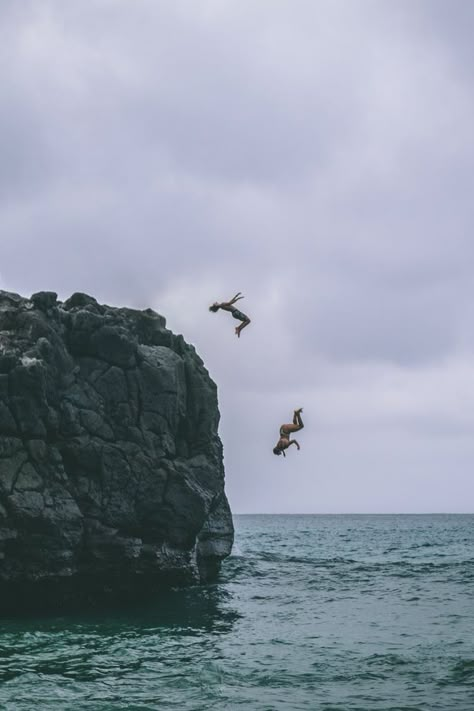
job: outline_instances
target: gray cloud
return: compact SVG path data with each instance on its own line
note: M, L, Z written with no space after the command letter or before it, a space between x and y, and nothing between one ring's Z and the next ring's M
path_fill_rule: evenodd
M471 187L474 158L471 24L474 10L466 3L421 2L331 1L288 0L186 3L149 0L77 3L49 1L1 4L0 208L2 212L2 286L26 294L43 288L57 290L64 299L76 290L88 291L104 302L156 308L197 347L219 385L229 490L235 510L432 510L446 505L458 511L473 492L466 473L472 466L472 448L466 439L472 427L472 316L473 212ZM270 452L278 425L303 403L308 423L301 437L303 447L282 465ZM206 311L209 303L243 290L253 325L236 341L231 318Z

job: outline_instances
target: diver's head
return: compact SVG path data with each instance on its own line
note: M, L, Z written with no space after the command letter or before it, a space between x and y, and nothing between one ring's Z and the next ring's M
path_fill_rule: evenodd
M278 447L276 447L273 449L273 453L278 456L282 454L282 450Z
M219 309L219 304L216 302L210 306L209 309L209 310L213 312L217 312Z

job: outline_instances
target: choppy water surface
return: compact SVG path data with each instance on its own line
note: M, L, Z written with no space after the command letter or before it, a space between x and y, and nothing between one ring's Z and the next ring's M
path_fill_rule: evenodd
M62 618L40 618L0 622L0 708L10 711L37 709L158 710L251 709L312 709L324 711L474 711L474 516L236 516L236 552L225 564L218 585L175 591L144 609Z

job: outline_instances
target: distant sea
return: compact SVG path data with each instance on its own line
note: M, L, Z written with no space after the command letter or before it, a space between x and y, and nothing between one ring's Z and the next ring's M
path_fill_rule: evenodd
M170 592L144 608L101 611L67 618L52 616L0 621L0 709L11 711L41 709L161 711L168 709L202 711L209 709L355 711L474 711L474 515L250 515L235 517L236 541L233 556L226 561L217 584Z

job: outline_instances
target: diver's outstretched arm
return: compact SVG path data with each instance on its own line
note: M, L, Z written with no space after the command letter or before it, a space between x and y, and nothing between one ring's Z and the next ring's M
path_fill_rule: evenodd
M239 292L233 297L232 298L229 303L232 304L241 299L245 297L241 295L241 292Z

